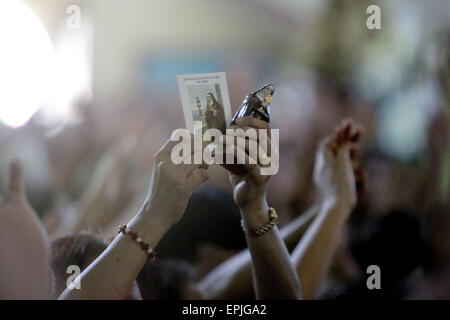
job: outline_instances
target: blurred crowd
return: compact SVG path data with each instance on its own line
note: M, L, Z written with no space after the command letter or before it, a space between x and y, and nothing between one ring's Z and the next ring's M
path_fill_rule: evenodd
M427 12L418 2L398 8L380 1L380 6L385 9L382 31L370 31L365 28L365 2L330 0L319 6L307 1L298 9L312 8L310 17L301 22L271 1L244 1L245 5L233 1L237 11L261 13L272 18L263 22L276 30L271 33L263 28L259 39L232 45L227 49L215 46L199 57L217 56L213 62L189 68L187 61L168 53L169 58L161 60L161 51L138 52L135 63L136 75L131 89L107 87L97 100L95 81L91 92L82 92L70 105L70 119L50 128L42 122L39 112L19 129L0 124L0 175L3 187L0 207L9 201L7 187L9 163L18 158L22 164L28 200L52 242L54 263L64 265L66 257L57 255L88 243L95 256L80 253L77 263L87 267L116 236L118 226L127 224L140 209L147 196L153 169L153 157L175 129L185 126L175 78L176 73L223 71L210 68L222 68L227 71L233 113L246 95L266 82L275 83L276 91L272 104L271 127L280 129L280 170L270 181L267 196L269 204L277 210L281 228L308 216L308 212L317 202L318 195L313 180L314 163L320 140L331 132L343 119L351 117L361 126L363 134L357 152L365 186L359 190L357 202L349 217L316 297L323 299L391 298L396 299L450 299L450 220L449 189L450 173L449 46L450 32L448 15L424 26L440 8L430 4ZM181 299L179 292L172 287L184 281L197 282L247 247L240 225L239 209L234 202L227 171L219 166L210 166L208 182L193 193L182 219L167 232L155 248L159 261L143 270L139 276L157 284L151 293L140 293L154 299ZM367 268L376 264L381 270L381 290L367 290ZM184 63L182 70L160 74L170 62ZM97 52L92 61L102 80L109 73L94 64L100 59ZM249 22L243 29L260 28L260 23ZM99 4L92 7L92 20L94 24ZM196 56L196 51L191 47L186 56ZM270 38L282 31L290 32L276 38ZM214 6L202 9L212 14ZM263 46L253 42L272 42ZM289 8L290 1L281 1ZM284 19L284 26L275 25Z

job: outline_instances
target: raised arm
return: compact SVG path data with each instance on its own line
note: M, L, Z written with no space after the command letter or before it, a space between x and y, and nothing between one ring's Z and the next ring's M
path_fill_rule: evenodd
M292 254L292 258L295 265L302 284L302 291L304 299L314 299L328 269L346 222L353 208L356 204L357 198L354 170L355 162L352 163L359 138L360 130L352 121L345 121L338 129L336 133L323 139L317 152L314 170L314 182L319 192L320 206L319 212Z
M184 164L175 165L171 160L171 150L178 142L169 141L155 156L155 162L149 194L142 208L126 227L137 233L143 242L148 244L153 249L169 228L180 219L186 207L189 198L194 189L209 177L204 165ZM67 289L61 294L60 299L122 299L131 287L138 274L146 262L149 255L128 235L119 234L108 247L80 276L81 289ZM197 150L192 150L190 156Z
M24 189L22 170L19 162L15 161L10 165L10 178L7 198L0 202L0 299L49 299L50 290L49 271L50 248L46 232L34 211L27 201Z
M248 173L242 176L230 174L230 180L233 186L234 200L240 209L243 225L250 232L245 235L251 258L256 299L299 299L301 295L300 284L296 273L290 259L289 253L276 226L261 236L255 236L251 234L251 230L256 230L269 223L269 208L266 197L267 184L271 175L262 175L260 159L253 159L259 164L245 164ZM236 119L237 126L244 129L269 130L268 123L251 117ZM237 137L237 141L244 139L244 144L236 143L228 144L226 149L235 148L234 155L244 154L248 163L252 155L248 153L249 141L245 141L245 137ZM259 146L266 155L277 161L276 148L271 148L272 144L269 131L267 141L257 141ZM243 144L247 150L239 150Z

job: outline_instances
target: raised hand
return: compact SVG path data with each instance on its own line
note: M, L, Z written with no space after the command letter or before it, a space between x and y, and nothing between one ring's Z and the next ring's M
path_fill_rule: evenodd
M17 160L10 165L9 182L7 196L0 205L0 281L2 285L0 289L0 298L9 299L44 299L49 297L49 245L46 233L33 209L29 204L25 195L21 164Z
M313 178L322 200L329 199L350 207L355 207L357 199L357 191L364 188L362 172L357 166L356 156L359 144L361 129L352 119L346 119L337 127L334 133L325 137L321 142L316 157Z
M43 231L43 228L38 217L29 203L25 194L25 190L22 167L19 161L14 161L10 164L9 173L9 183L6 198L0 201L0 219L7 220L12 223L21 222L25 228L26 227L38 229Z
M270 133L267 134L267 141L259 141L260 135L252 136L240 135L235 132L236 139L225 139L226 151L233 150L239 161L239 151L245 162L244 166L247 172L242 175L230 173L230 180L233 187L234 199L241 212L243 225L248 230L261 230L269 221L269 208L266 198L267 185L271 175L261 174L265 161L260 156L279 159L271 156L278 150L272 147ZM276 226L274 226L258 238L247 233L246 238L252 261L255 296L259 299L297 299L301 297L300 284L289 254ZM250 117L236 118L236 123L233 127L243 129L269 130L269 124L265 121ZM256 155L252 154L250 146L253 140L259 149ZM249 160L253 160L254 164L249 164Z
M252 117L236 118L236 124L230 127L235 129L239 128L245 131L249 129L262 130L267 130L267 141L259 141L259 136L246 136L237 134L235 137L237 143L241 139L242 144L236 143L232 138L228 140L233 142L226 145L226 151L234 149L234 155L242 154L245 161L244 167L248 173L241 175L234 174L230 172L230 180L233 187L234 199L237 205L241 208L255 207L260 208L266 206L266 195L267 185L271 175L261 175L261 168L264 167L259 158L259 155L252 155L249 151L249 142L252 141L258 144L258 150L261 150L264 155L270 156L272 152L277 152L271 149L272 142L270 136L269 123ZM249 164L251 158L255 164ZM241 146L246 146L244 151ZM226 138L221 140L227 142Z
M198 185L206 181L209 177L207 170L208 166L204 164L174 164L171 158L172 149L180 142L170 140L154 155L154 166L151 185L146 205L146 209L150 210L156 214L160 213L164 213L164 217L160 217L173 224L178 222L185 210L188 201L192 193ZM202 148L197 150L190 146L191 154L186 155L185 158L189 157L193 159L196 153L202 152ZM187 141L182 143L188 143Z
M181 218L186 208L189 197L197 186L208 179L207 166L203 164L175 164L171 159L172 150L181 142L169 140L154 157L154 167L148 196L143 206L132 220L128 222L126 226L138 235L141 241L153 249L171 226ZM103 253L79 276L83 286L81 290L66 290L61 294L60 299L123 299L149 257L145 250L127 235L119 234ZM189 146L187 154L182 157L193 157L198 152L203 152ZM189 142L183 140L182 145Z
M357 186L362 186L361 176L356 167L356 155L361 129L349 118L336 127L335 132L324 138L321 142L318 149L314 168L313 179L319 194L318 204L319 212L297 246L292 253L292 259L295 264L302 286L303 296L307 299L314 299L326 275L336 250L336 245L340 240L347 221L357 200Z

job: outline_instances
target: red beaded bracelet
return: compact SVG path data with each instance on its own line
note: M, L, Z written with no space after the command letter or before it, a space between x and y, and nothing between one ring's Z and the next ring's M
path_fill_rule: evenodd
M150 248L149 244L144 242L141 237L139 237L137 233L129 228L128 229L126 225L124 225L119 228L119 233L123 233L124 235L128 235L146 252L150 260L153 261L156 259L157 254Z

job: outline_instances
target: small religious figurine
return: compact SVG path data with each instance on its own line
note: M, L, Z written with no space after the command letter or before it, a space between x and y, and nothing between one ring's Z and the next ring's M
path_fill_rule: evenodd
M258 90L246 96L240 107L236 113L233 117L230 125L234 125L237 118L249 116L268 122L270 122L270 103L272 99L273 94L275 90L273 85L269 84L263 86ZM243 175L247 173L246 168L241 164L225 164L225 163L221 165L232 173L238 175Z
M258 90L246 96L243 102L238 110L232 119L231 124L235 124L235 119L240 117L251 116L264 121L270 122L270 110L269 112L270 104L274 91L274 85L268 84L263 86Z

